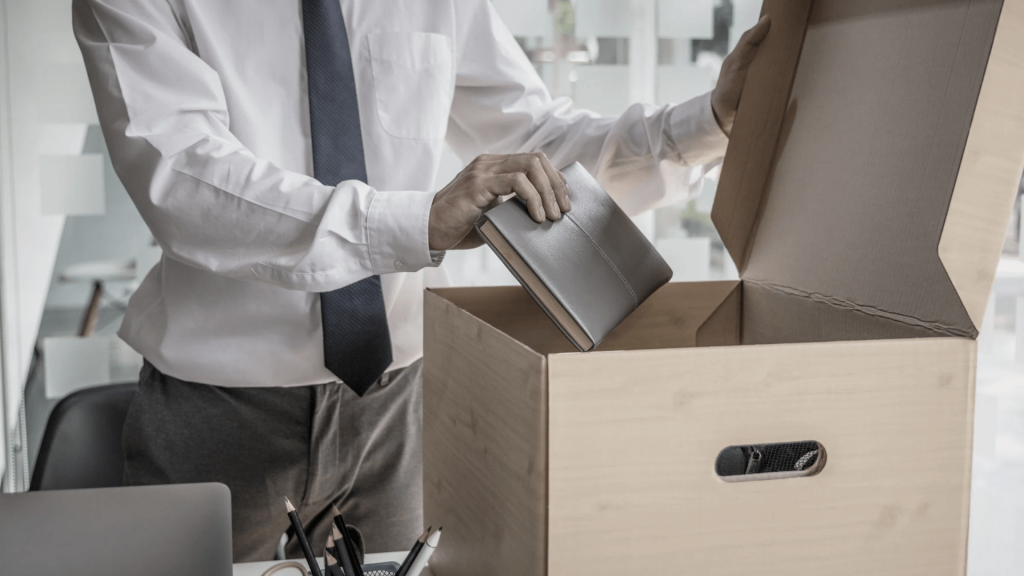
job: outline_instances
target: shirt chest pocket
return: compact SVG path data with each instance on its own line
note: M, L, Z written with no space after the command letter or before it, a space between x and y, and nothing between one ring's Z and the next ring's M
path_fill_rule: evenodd
M369 33L368 39L378 117L385 131L395 137L402 138L436 140L444 138L452 99L453 85L452 47L449 38L439 34L420 32L382 32Z

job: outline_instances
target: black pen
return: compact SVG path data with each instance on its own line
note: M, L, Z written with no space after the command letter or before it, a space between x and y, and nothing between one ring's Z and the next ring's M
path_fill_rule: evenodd
M426 566L431 556L438 545L443 527L442 527L429 536L426 540L422 549L417 557L414 561L409 571L409 576L420 576L423 570Z
M355 566L358 565L358 557L354 558L350 555L345 544L346 539L337 526L332 526L332 535L334 542L336 552L341 566L344 571L346 576L357 576L357 572Z
M336 506L332 504L333 520L334 524L343 535L343 544L351 559L355 570L354 576L365 576L362 570L360 558L362 558L358 551L349 531L343 516Z
M313 576L324 576L318 565L317 560L313 553L295 508L290 502L286 496L285 498L286 506L289 518L295 531L298 540Z
M429 527L414 544L412 548L395 575L396 576L406 576L411 568L416 559L423 547L428 535L433 527Z

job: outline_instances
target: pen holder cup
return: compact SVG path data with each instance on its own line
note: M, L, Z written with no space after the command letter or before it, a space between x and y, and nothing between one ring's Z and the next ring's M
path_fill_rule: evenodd
M366 564L362 566L362 570L365 576L394 576L400 567L399 563L390 562L384 563Z

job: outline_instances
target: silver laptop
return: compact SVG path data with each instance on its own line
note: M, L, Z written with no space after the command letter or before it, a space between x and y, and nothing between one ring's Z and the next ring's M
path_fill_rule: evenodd
M91 489L0 494L0 573L14 575L139 576L232 576L231 510L229 489L221 484L189 484L180 485Z

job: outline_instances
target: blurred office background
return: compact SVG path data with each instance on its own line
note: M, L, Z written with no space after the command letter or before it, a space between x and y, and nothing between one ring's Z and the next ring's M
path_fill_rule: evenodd
M78 388L134 380L142 360L115 337L125 302L161 254L112 169L96 119L85 70L71 31L70 0L0 0L0 323L7 445L0 456L5 492L26 488L49 412L58 400ZM699 95L713 88L723 58L759 15L761 0L492 0L555 97L571 97L578 107L614 116L636 100L664 105ZM1003 256L980 340L969 572L970 576L1007 576L1024 570L1024 228L1019 201L1006 236ZM635 220L671 264L675 281L735 279L736 272L709 219L717 182L714 171L703 182L703 192L691 201L641 216ZM513 284L514 280L487 249L449 254L443 267L456 285ZM435 189L447 184L463 164L448 150Z

